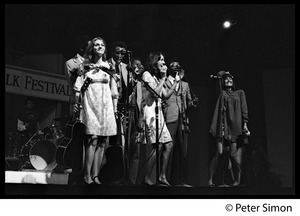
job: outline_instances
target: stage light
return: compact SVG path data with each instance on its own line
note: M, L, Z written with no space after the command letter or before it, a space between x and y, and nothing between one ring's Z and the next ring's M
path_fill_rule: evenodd
M231 21L226 20L226 21L223 22L223 27L226 28L230 28L232 24Z

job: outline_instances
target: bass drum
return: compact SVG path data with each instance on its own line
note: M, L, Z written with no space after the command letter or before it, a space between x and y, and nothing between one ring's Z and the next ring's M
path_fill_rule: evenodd
M35 142L30 149L29 154L29 159L33 167L37 170L43 170L47 171L48 170L52 170L57 166L56 159L56 155L57 147L54 143L49 140L40 140L36 142Z

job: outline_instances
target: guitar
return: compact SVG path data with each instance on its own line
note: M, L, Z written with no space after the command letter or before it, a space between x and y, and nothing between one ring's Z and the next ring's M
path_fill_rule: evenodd
M56 158L57 164L72 168L72 173L80 173L83 171L83 167L84 161L83 163L84 143L86 138L85 133L85 126L79 119L80 110L73 115L73 119L66 124L65 133L64 139L62 141L59 145L57 149ZM81 103L81 99L84 92L85 92L92 80L91 78L87 77L82 87L81 86L80 94L78 102Z

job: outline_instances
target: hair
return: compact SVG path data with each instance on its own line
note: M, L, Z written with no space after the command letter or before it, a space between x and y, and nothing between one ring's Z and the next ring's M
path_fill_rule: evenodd
M158 51L156 52L151 52L146 63L146 66L145 67L147 71L149 71L152 76L156 76L158 78L162 78L159 76L161 76L158 70L157 63L161 58L161 55L165 57L165 56L162 52Z
M233 76L230 74L231 75L226 75L226 74L222 76L221 81L221 86L224 91L226 89L225 82L225 78L229 76L231 76L233 81L233 84L231 88L233 91L237 90Z
M168 65L169 65L170 67L171 63L175 62L179 62L179 60L175 57L170 60Z
M132 65L133 63L133 62L137 60L141 62L142 63L141 59L138 57L133 57L131 60Z
M27 102L30 101L31 101L35 104L36 101L35 100L33 97L27 97L24 102L25 105L27 105Z
M125 43L126 42L121 41L117 41L113 43L112 46L112 52L114 52L116 47L121 47L127 49L127 47Z
M103 61L106 61L106 53L107 51L106 46L107 48L106 43L104 39L100 37L97 37L93 38L89 44L88 43L87 49L84 55L85 61L85 63L96 63L96 62L98 59L94 52L94 45L96 40L102 40L105 46L105 52L102 57Z

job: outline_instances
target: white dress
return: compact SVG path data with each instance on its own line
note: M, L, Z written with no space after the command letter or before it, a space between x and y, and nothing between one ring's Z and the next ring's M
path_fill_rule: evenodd
M78 76L74 85L74 90L79 92L86 78L88 77L92 79L92 81L87 88L83 95L82 100L82 108L80 114L80 120L85 124L86 128L86 134L92 135L105 136L111 136L117 134L117 129L116 122L113 105L113 99L118 97L116 82L111 78L109 74L105 72L100 69L92 69L82 76ZM101 66L109 67L107 62L102 62Z
M148 90L147 94L143 94L143 97L146 95L147 98L142 98L144 99L143 100L147 101L145 106L142 109L143 117L145 125L145 141L139 141L139 143L152 144L156 143L156 116L155 111L156 103L154 99L154 95ZM164 143L172 141L172 139L165 122L162 110L161 101L160 97L158 100L158 115L159 141L160 143ZM152 87L152 89L155 89L159 82L156 78L151 75L148 71L145 71L142 76L142 79ZM162 92L160 92L160 95L162 95Z

